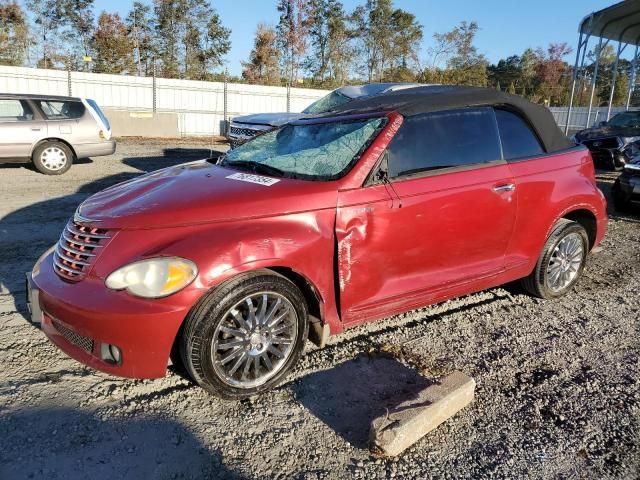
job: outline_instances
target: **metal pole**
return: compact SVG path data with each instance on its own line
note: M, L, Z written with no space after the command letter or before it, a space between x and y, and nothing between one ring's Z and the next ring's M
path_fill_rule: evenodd
M626 107L627 111L630 107L631 97L633 92L635 88L636 74L636 70L638 53L639 45L635 46L634 56L632 62L629 82L629 86L627 96Z
M154 58L153 63L152 77L153 75L152 82L153 111L155 115L157 103L156 81L156 62Z
M67 63L67 74L68 92L68 96L72 96L72 88L71 71L71 67L69 63Z
M614 67L610 94L607 112L606 121L610 119L614 94L618 71L618 67L619 59L621 54L624 49L623 46L622 41L620 38L617 52L616 59L614 63Z
M578 72L578 65L580 57L580 52L582 44L583 33L580 31L578 46L576 54L576 59L573 74L573 78L571 90L569 107L568 109L566 123L564 131L565 135L569 134L568 133L570 120L572 112L576 85Z
M224 130L223 135L227 137L228 129L228 70L225 70L223 89L223 106Z
M287 85L286 96L287 106L286 110L288 114L290 111L291 90L290 82L288 82Z
M600 37L597 50L593 77L592 82L588 112L587 119L584 127L588 128L590 124L593 102L594 97L599 66L603 44L603 39L604 38Z

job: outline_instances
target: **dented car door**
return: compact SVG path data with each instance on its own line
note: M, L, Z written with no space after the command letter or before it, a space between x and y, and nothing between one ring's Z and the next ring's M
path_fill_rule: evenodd
M515 220L515 185L508 166L502 159L493 113L490 109L467 109L463 112L429 114L423 118L407 118L388 148L390 180L381 185L363 188L356 192L339 192L336 225L340 297L340 308L344 323L357 323L362 319L372 316L380 317L419 306L443 296L453 288L499 274L505 267L505 257ZM448 129L455 125L452 132L469 136L444 149L433 145L434 141L444 142L449 136ZM427 136L426 131L437 132Z

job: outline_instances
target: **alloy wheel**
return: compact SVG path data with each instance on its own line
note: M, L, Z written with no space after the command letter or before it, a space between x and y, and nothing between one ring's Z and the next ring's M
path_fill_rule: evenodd
M584 260L584 243L581 235L575 232L567 235L560 240L554 249L547 266L546 279L548 288L555 293L563 290L569 286L578 276Z
M288 299L275 292L258 292L242 299L226 312L214 331L211 353L213 367L221 380L228 385L238 388L253 388L263 384L282 370L293 351L298 334L298 320L296 310Z

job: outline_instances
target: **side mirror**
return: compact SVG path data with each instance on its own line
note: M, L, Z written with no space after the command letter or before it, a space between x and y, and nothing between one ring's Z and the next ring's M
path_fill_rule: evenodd
M597 124L597 127L603 127L607 125L607 121L602 121Z

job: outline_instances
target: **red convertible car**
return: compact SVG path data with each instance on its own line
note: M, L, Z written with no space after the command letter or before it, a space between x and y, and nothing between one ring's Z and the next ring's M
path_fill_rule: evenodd
M518 97L487 89L429 85L354 101L327 115L296 121L256 138L216 160L204 160L160 170L98 192L80 205L56 244L39 259L28 277L28 293L33 319L57 346L76 360L105 372L126 377L151 378L164 376L170 359L181 362L193 379L208 391L226 398L242 398L264 391L280 382L297 361L308 338L323 346L329 336L351 326L520 279L529 293L549 300L567 293L578 281L589 253L601 241L607 229L606 202L594 179L594 166L587 148L573 145L561 133L548 110Z

